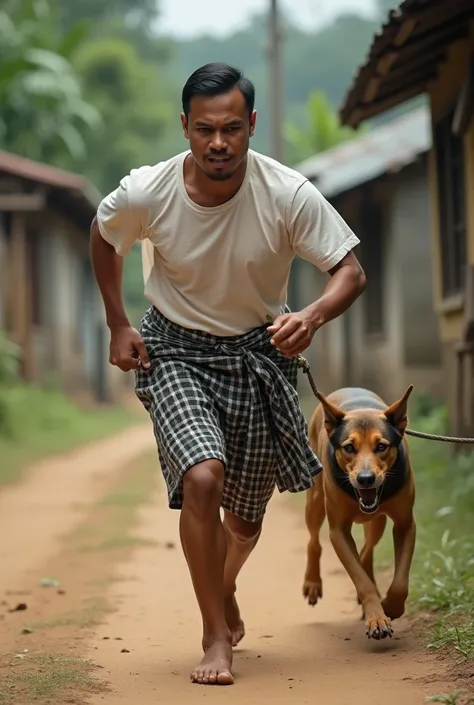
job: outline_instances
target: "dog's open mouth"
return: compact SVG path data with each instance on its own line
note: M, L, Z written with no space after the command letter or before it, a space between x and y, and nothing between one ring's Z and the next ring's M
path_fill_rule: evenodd
M357 492L359 496L359 507L363 513L370 514L374 512L379 508L380 498L380 488L375 488L373 489L358 489Z

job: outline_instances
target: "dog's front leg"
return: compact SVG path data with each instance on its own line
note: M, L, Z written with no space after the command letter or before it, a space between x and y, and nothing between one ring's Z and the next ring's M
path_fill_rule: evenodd
M395 560L395 568L393 580L382 603L383 608L385 612L392 620L400 617L404 614L406 600L408 596L409 586L409 575L415 546L416 536L416 525L413 516L402 522L398 522L394 521L393 533Z
M356 545L351 532L351 524L343 524L332 522L328 511L328 518L330 526L330 540L338 557L354 584L365 614L365 620L368 638L383 639L393 634L389 618L384 613L376 587L370 579L361 564Z

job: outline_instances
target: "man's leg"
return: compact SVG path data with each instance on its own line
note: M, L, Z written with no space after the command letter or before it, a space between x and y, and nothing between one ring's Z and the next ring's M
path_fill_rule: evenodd
M227 553L224 572L224 585L225 613L228 626L232 634L232 642L235 647L245 635L245 629L235 595L237 576L256 545L261 534L262 520L254 523L246 521L226 511L225 513L224 526L227 543Z
M203 621L203 647L205 654L200 664L191 675L192 681L204 684L217 684L226 685L234 683L231 673L232 659L232 638L226 619L224 601L224 566L226 558L226 539L220 516L220 511L224 482L224 468L221 462L216 460L210 460L198 464L188 470L183 477L183 505L180 518L180 529L181 539Z

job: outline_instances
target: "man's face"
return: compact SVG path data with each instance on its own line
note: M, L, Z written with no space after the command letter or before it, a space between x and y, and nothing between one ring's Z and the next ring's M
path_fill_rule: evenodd
M256 118L256 111L250 116L244 97L239 89L235 89L225 94L211 97L197 96L192 98L188 117L182 114L181 118L185 137L189 139L191 151L197 164L210 179L217 181L224 181L231 178L246 155L249 147L249 139L254 133Z

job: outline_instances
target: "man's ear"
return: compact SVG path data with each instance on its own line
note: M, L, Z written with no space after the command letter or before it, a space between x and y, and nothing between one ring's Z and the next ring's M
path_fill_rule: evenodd
M325 428L329 436L333 433L336 428L341 424L345 416L345 412L335 405L328 401L324 395L318 392L317 397L321 404L324 412L324 422Z
M391 425L393 426L403 435L407 426L407 415L408 399L413 390L413 385L410 385L402 398L395 402L384 411L385 415Z
M189 126L188 117L183 113L181 113L180 117L184 135L186 139L189 139Z

